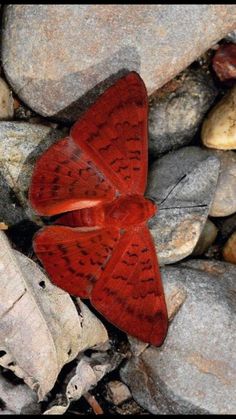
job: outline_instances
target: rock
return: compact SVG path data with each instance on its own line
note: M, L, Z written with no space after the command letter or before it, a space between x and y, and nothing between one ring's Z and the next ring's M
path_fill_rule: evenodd
M4 197L6 201L1 200L0 209L0 218L7 223L12 223L20 221L28 217L34 217L33 211L29 209L29 204L27 198L28 189L33 168L36 160L42 153L46 149L54 142L58 139L64 137L64 132L60 130L55 130L47 126L20 122L0 122L0 186ZM14 196L13 203L11 197L13 191Z
M13 102L12 94L6 82L1 78L0 79L0 120L5 120L12 119L14 113Z
M150 220L149 224L155 243L160 264L167 264L176 262L191 254L199 238L208 215L210 206L214 195L219 172L219 160L209 152L198 147L189 146L170 153L157 160L151 167L149 174L148 186L146 196L156 201L159 208L157 214Z
M205 114L212 104L217 94L217 90L211 77L201 70L189 70L184 73L180 79L173 80L161 89L157 91L157 95L153 99L150 107L149 116L149 150L152 155L156 156L161 153L178 148L189 143L192 139L198 128Z
M117 380L115 380L109 382L106 387L107 391L107 400L117 406L118 405L131 398L132 398L132 396L128 387L123 383Z
M202 128L201 135L203 144L207 147L226 150L236 149L236 86L234 86L212 109L204 121Z
M197 243L193 251L192 255L195 256L203 255L212 244L215 240L217 235L218 230L211 220L207 219L207 220L202 231Z
M2 38L2 62L6 76L14 90L25 103L36 112L44 116L56 116L73 120L88 106L103 89L113 82L118 73L123 73L125 69L138 71L144 79L150 94L171 79L235 27L235 5L229 5L174 5L162 4L156 5L114 5L56 5L22 5L9 5L5 8Z
M0 383L0 389L1 411L1 415L7 414L16 415L35 415L40 414L40 407L37 401L37 397L35 392L30 389L26 384L12 384L8 379L4 378L4 374L1 370Z
M228 240L223 249L223 256L225 261L230 262L234 264L236 264L236 231L235 231Z
M235 266L227 263L202 260L195 261L191 260L174 267L167 267L162 269L162 275L166 296L182 287L187 293L187 298L170 325L167 337L163 345L159 348L150 346L138 357L133 356L120 370L121 378L130 388L133 398L144 408L153 414L234 414L236 410L236 401L235 397L236 385L236 331L235 298L234 294L236 270Z
M234 30L228 34L227 35L225 38L227 41L231 42L236 43L236 30Z
M236 212L236 153L232 151L221 151L213 151L213 154L219 158L220 162L220 172L215 193L210 210L209 214L214 217L222 217L230 215Z
M212 63L214 71L215 71L219 79L222 81L228 80L236 78L236 45L234 44L222 44L218 49L213 59L213 63Z
M219 234L223 241L226 241L229 237L236 229L236 214L234 214L231 216L226 218L216 219L216 224L219 230Z

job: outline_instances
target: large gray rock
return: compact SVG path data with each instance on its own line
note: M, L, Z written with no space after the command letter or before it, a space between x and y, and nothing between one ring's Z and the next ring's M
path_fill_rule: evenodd
M151 167L149 174L148 188L146 195L156 201L158 208L157 214L150 220L149 224L155 243L158 254L159 264L166 264L173 263L182 259L191 254L200 236L202 230L207 218L215 190L219 173L219 160L209 152L198 147L189 146L170 153L157 160Z
M149 151L154 156L180 147L189 143L192 139L200 125L205 114L212 104L218 92L210 75L201 70L188 70L182 74L180 78L169 83L170 87L166 86L158 91L152 100L149 113Z
M74 120L84 107L88 106L101 90L113 82L118 73L127 70L135 70L140 73L147 85L150 94L175 76L215 43L235 28L236 9L234 5L167 5L95 5L86 4L76 5L28 5L20 4L7 6L4 15L2 42L2 60L5 73L14 90L24 102L37 112L45 116L52 116L67 108L61 116Z
M159 349L152 346L143 351L139 357L133 356L121 370L121 378L130 388L134 399L143 407L153 414L236 414L236 368L236 323L235 300L236 266L220 262L199 260L195 261L190 260L175 267L167 267L162 269L162 275L166 296L176 294L181 290L186 291L187 297L170 325L167 337L163 345Z

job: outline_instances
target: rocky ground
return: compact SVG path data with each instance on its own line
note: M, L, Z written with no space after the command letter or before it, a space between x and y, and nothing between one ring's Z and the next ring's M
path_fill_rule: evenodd
M235 324L236 238L236 60L236 34L231 31L236 13L234 5L222 6L225 10L216 10L214 6L196 5L176 6L174 18L170 8L150 10L148 6L136 6L135 17L128 5L124 19L122 6L117 6L116 15L111 6L77 6L11 5L1 9L2 32L0 94L0 225L3 235L1 261L7 256L4 266L15 266L13 274L0 268L7 288L8 276L14 276L19 266L28 285L37 276L41 289L46 287L48 301L54 292L37 266L38 262L32 250L32 236L48 219L36 217L29 205L28 190L32 171L36 160L48 146L68 133L71 125L105 88L114 81L113 76L126 68L140 72L147 86L149 94L149 167L147 195L158 204L158 212L150 221L149 226L155 242L167 301L170 324L166 340L159 349L139 342L112 326L90 306L86 306L65 294L55 297L53 308L43 308L44 318L55 316L54 328L60 323L66 337L69 323L75 334L48 349L51 357L60 353L59 346L69 345L58 362L36 365L36 349L42 344L34 336L38 328L35 320L34 331L24 335L24 320L19 321L20 337L15 343L9 330L12 318L5 324L5 314L16 305L9 296L14 293L10 287L8 295L1 295L1 300L10 299L7 311L2 311L0 323L0 408L3 414L43 413L72 414L106 413L117 414L205 414L236 414L235 384L236 380L236 328ZM55 312L59 299L71 314L70 318L58 319ZM55 343L59 339L54 329L52 335ZM106 37L109 28L113 30L111 39ZM157 15L161 22L157 28L155 21ZM39 403L35 392L42 395ZM47 373L51 368L50 383ZM183 20L186 25L182 35ZM83 326L78 325L78 315Z

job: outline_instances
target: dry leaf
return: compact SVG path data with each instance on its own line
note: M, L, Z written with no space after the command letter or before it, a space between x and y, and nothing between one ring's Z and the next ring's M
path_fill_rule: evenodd
M4 233L0 230L0 276L1 280L0 297L0 364L5 367L10 369L33 389L37 391L40 401L51 390L63 365L73 359L80 349L81 323L76 309L69 295L62 290L52 285L51 283L36 264L25 256L12 250Z

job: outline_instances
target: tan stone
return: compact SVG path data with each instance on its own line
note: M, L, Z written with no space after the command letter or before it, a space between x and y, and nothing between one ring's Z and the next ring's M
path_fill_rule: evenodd
M226 243L223 250L223 256L226 261L229 262L236 264L236 232L234 232L230 237Z
M208 116L203 123L201 135L203 144L208 147L211 148L221 149L225 150L236 149L236 86L234 86L217 104L211 111Z

